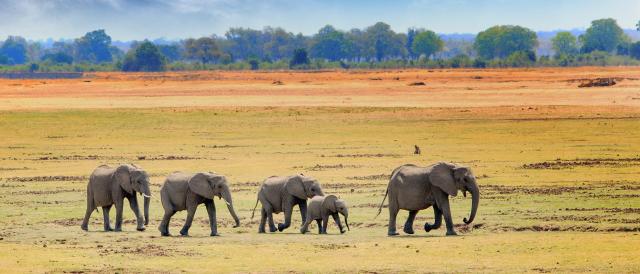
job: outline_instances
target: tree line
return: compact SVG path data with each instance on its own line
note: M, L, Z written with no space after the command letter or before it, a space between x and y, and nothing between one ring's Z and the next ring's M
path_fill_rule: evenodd
M555 54L551 56L535 56L539 41L535 32L522 26L508 25L493 26L477 34L472 41L444 39L433 31L416 28L408 29L406 33L394 32L388 24L380 22L362 29L340 30L330 25L323 26L316 34L308 36L292 33L280 28L267 27L261 30L246 28L231 28L222 36L211 36L166 43L156 43L146 40L131 43L129 50L125 52L113 45L111 37L103 30L95 30L71 41L59 41L46 48L39 43L31 43L18 36L10 36L0 44L0 64L3 70L76 71L99 70L149 71L207 69L310 69L333 68L462 67L518 67L541 66L618 65L640 65L640 42L633 42L613 18L594 20L585 33L577 37L569 32L559 32L550 40ZM640 32L640 21L637 27Z

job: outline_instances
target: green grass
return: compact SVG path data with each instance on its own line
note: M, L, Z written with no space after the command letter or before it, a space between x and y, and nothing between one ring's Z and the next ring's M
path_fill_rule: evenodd
M516 115L457 109L440 110L385 108L214 108L204 109L81 110L0 112L0 238L0 272L88 271L123 272L150 271L240 272L271 271L322 272L499 272L637 272L640 268L638 245L640 241L640 202L638 172L640 161L640 120L635 113L614 118L586 115L582 118L525 119ZM213 171L226 175L232 183L234 201L243 226L231 229L231 219L223 204L217 201L221 237L208 238L206 211L200 207L189 238L161 238L156 228L163 213L159 201L153 200L151 208L152 221L146 232L135 232L131 211L125 207L124 233L102 233L101 214L94 213L88 234L79 228L85 209L86 178L74 177L58 180L33 178L39 176L88 176L97 165L136 162L152 174L153 192L157 193L165 175L173 171ZM483 194L475 227L458 227L461 237L444 237L444 228L427 234L420 227L433 218L431 209L418 215L415 236L386 237L387 211L374 220L391 169L406 163L425 165L442 159L472 166ZM293 228L274 235L257 235L257 219L249 220L259 182L270 175L287 175L299 172L319 178L327 194L338 194L351 205L351 232L336 236L337 228L331 224L327 237L314 234L299 235L300 216L295 211ZM471 200L460 196L451 201L456 224L468 215ZM544 162L555 164L557 158L570 166L560 169L529 169L523 165ZM185 219L185 211L174 216L171 231L176 234ZM423 155L412 155L414 143L421 147ZM188 157L184 160L164 160L171 156ZM407 214L401 213L399 225Z

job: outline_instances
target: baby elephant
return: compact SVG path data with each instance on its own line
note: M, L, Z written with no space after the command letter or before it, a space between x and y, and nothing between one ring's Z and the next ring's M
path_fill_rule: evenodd
M161 199L163 207L165 211L163 219L159 227L162 236L170 236L168 227L170 222L170 218L178 211L187 210L188 212L186 221L180 233L182 236L188 236L188 231L192 223L196 209L198 205L204 203L208 212L211 229L211 236L218 236L215 205L213 199L216 196L225 200L228 209L235 222L235 227L239 227L239 219L234 211L232 199L227 181L224 176L208 172L196 173L194 174L190 173L174 172L167 177L161 190Z
M307 216L305 222L299 231L303 234L308 231L308 227L312 220L316 220L319 230L319 234L327 234L327 227L329 216L332 216L339 228L341 233L345 232L340 221L338 213L342 214L345 219L345 225L349 231L348 220L348 209L345 201L333 195L329 195L327 196L316 196L311 199L307 209Z

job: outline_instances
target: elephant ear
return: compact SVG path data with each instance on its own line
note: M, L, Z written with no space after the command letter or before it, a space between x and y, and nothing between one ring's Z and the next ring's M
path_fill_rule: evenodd
M457 166L453 169L453 175L456 182L460 184L463 184L463 180L465 176L469 173L469 167Z
M295 176L290 177L285 186L286 191L290 194L293 195L298 198L307 200L307 198L302 176L297 175Z
M451 196L457 196L457 190L454 175L451 167L444 163L439 163L434 166L431 171L429 175L429 180L431 184L439 188Z
M128 165L120 165L115 171L113 176L116 181L127 193L132 194L133 192L133 186L131 181L130 168Z
M324 198L324 200L321 206L327 209L331 212L334 213L337 211L336 202L339 199L334 195L329 195Z
M214 198L214 193L211 185L208 180L209 176L204 173L197 173L190 178L188 182L189 189L196 194L205 198L210 199Z

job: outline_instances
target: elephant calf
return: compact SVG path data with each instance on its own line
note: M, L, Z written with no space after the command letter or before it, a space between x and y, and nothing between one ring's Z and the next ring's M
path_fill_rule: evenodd
M110 226L109 213L111 208L115 203L116 213L115 231L121 231L124 197L129 200L130 206L136 217L138 231L144 231L149 219L149 204L150 200L149 177L147 173L141 168L132 164L126 164L115 167L111 167L107 165L102 165L96 168L91 174L87 188L87 204L86 213L81 228L86 231L88 230L88 224L90 216L97 207L102 207L103 213L105 231L113 231L114 229ZM144 197L144 221L140 213L136 193L141 193Z
M320 234L327 234L327 227L329 216L332 216L339 228L341 233L345 232L340 221L339 213L343 215L345 219L345 225L349 231L348 220L348 209L345 201L333 195L329 195L327 196L316 196L312 198L308 206L306 220L300 230L302 234L308 232L308 225L314 220L316 220Z
M234 209L229 187L226 179L224 176L208 172L196 173L195 174L178 172L174 172L167 177L161 189L161 200L165 213L159 228L162 236L170 236L169 229L170 218L178 211L187 210L188 212L186 221L180 233L182 236L188 236L188 232L190 228L198 205L204 203L208 212L211 230L211 236L218 236L215 205L213 199L216 195L225 201L228 209L235 222L234 227L238 227L240 224Z
M285 212L285 220L284 224L278 224L277 230L282 231L290 226L293 207L297 205L299 206L303 223L305 222L307 205L306 200L315 196L323 196L324 194L320 185L316 179L302 175L293 175L295 176L283 177L272 176L266 179L261 186L258 194L258 198L253 210L252 219L259 200L262 206L261 217L261 221L259 227L259 233L265 233L265 225L268 218L270 232L275 232L276 228L273 221L273 213Z

